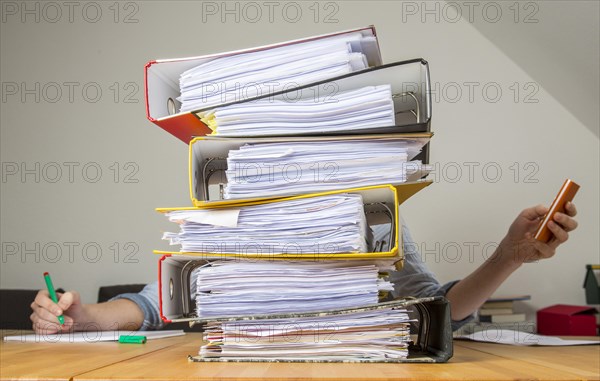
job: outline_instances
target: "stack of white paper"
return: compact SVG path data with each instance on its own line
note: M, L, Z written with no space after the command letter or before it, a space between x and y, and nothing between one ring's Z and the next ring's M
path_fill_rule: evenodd
M395 184L417 180L426 174L431 168L418 161L408 161L420 153L423 143L417 140L395 139L365 139L366 140L265 143L248 144L237 150L231 150L228 155L226 176L228 181L224 190L224 199L232 199L279 196L387 184Z
M378 303L379 291L390 291L394 288L391 283L379 276L380 272L392 270L392 266L390 260L385 264L367 261L324 261L318 262L294 261L259 261L255 262L231 261L215 261L194 270L190 282L195 282L196 313L199 318L296 313L349 308Z
M375 128L393 128L395 123L394 106L390 84L379 86L368 86L355 90L332 94L314 94L309 98L300 100L296 99L277 100L267 98L251 102L247 102L221 107L199 114L202 120L219 136L258 136L281 135L296 135L350 131L358 132Z
M214 358L266 360L323 361L368 360L405 359L408 355L409 329L409 318L406 311L389 309L305 318L298 317L275 319L209 323L203 337L209 343L201 347L200 355L205 358Z
M181 228L179 233L164 233L163 239L169 240L172 245L181 244L181 251L186 252L213 253L260 254L270 255L285 254L308 254L367 252L367 226L362 197L357 194L338 194L234 208L220 209L197 209L172 211L166 214L170 221L179 223Z
M182 104L180 111L184 112L253 97L334 77L367 68L367 60L361 49L361 40L372 39L376 37L364 37L361 32L349 34L266 50L216 58L184 72L180 77L181 96L178 98Z

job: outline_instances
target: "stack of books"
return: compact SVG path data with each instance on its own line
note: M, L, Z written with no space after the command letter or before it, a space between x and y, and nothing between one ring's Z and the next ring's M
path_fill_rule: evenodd
M475 321L464 326L460 330L459 334L468 334L481 331L492 331L509 330L530 332L532 333L536 332L534 322L527 319L527 314L519 311L519 303L531 299L531 295L517 295L513 296L495 296L487 300L480 308L477 313L477 317Z
M526 313L515 313L515 302L520 301L530 300L530 295L522 295L520 296L494 297L487 300L478 311L479 322L486 323L517 323L526 321Z
M431 107L427 64L422 58L383 66L374 28L370 27L240 51L186 59L151 61L146 67L147 118L189 144L189 184L192 207L156 209L180 227L162 236L181 251L160 251L159 270L160 313L164 320L206 324L204 341L193 361L351 361L364 362L445 361L452 355L448 303L442 298L388 302L393 286L387 278L390 272L401 268L403 258L398 205L432 182L424 180L430 168L427 163ZM418 334L411 337L411 323Z

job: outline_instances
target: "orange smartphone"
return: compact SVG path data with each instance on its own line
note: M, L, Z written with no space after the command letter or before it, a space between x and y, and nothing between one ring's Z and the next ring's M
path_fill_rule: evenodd
M568 178L564 183L550 207L548 212L544 217L534 237L536 240L547 243L553 235L547 226L548 222L552 220L556 212L565 213L565 206L567 202L572 201L580 186Z

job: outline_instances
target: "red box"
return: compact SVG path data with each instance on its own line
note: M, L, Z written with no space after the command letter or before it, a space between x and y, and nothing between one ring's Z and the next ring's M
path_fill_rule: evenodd
M537 311L537 329L539 334L550 335L575 336L594 336L597 334L596 329L596 319L595 315L597 311L595 308L587 306L559 305L554 305Z

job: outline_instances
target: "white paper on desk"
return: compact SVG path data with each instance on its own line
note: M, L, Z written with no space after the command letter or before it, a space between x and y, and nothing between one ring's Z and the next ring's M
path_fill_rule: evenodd
M462 335L455 338L460 339L464 339L483 342L524 346L561 346L584 345L596 345L600 344L600 341L596 340L567 340L556 337L539 335L526 332L503 329L492 329L477 332L467 335Z
M88 343L114 341L118 341L120 336L145 336L147 340L165 338L169 337L185 335L184 330L165 330L163 331L98 331L76 332L69 332L54 334L28 334L7 336L3 337L5 342L24 342L47 343Z

